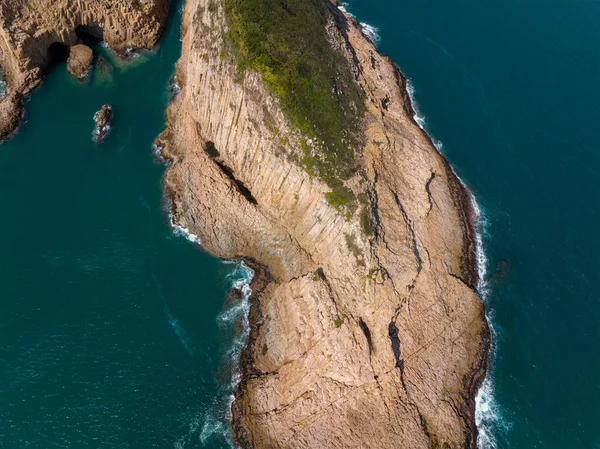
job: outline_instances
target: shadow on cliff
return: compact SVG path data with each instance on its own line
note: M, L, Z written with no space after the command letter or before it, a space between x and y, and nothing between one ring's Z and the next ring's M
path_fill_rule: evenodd
M43 71L47 74L59 65L63 63L68 59L69 53L69 47L61 42L54 42L49 46L48 50L49 56L49 60L46 66Z

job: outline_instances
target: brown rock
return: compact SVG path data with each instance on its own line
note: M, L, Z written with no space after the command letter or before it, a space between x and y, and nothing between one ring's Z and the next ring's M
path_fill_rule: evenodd
M107 104L104 104L99 111L95 113L94 118L95 123L95 127L93 135L95 141L99 144L103 143L107 136L110 130L110 125L112 121L113 117L113 111L111 106Z
M67 68L70 74L79 79L83 78L89 73L93 60L93 50L86 45L82 44L71 46L67 64Z
M168 128L160 139L164 154L172 159L166 178L176 220L199 237L207 251L224 258L246 257L258 273L253 284L250 340L242 359L243 374L233 407L233 427L238 443L245 448L475 448L474 398L485 372L489 336L482 303L473 287L477 284L472 206L467 192L423 130L415 123L404 77L389 59L382 57L353 20L332 7L333 17L327 28L332 45L345 54L368 98L362 166L368 180L363 188L355 178L356 189L368 189L371 200L367 210L376 228L372 237L362 233L358 212L348 220L323 198L329 187L297 166L288 155L301 152L299 138L255 72L246 71L241 82L234 61L219 56L225 24L222 7L208 0L188 0L183 19L183 49L176 73L182 89L168 110Z

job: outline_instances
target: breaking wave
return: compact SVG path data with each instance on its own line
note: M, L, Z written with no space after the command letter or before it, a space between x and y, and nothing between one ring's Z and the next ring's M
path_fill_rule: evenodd
M201 241L199 237L193 233L187 228L175 223L172 215L169 213L170 223L174 234L178 236L183 237L194 244L201 245ZM156 150L159 151L161 150Z
M379 29L376 27L364 22L360 22L359 24L361 28L364 35L374 44L378 44L381 40L379 33ZM342 2L338 7L338 9L351 19L356 20L356 16L350 12L349 12L348 8L348 4Z
M363 32L365 36L367 36L372 43L377 44L379 43L381 39L379 33L379 29L367 23L361 21L360 25Z
M251 292L250 284L254 276L254 271L242 261L227 261L226 264L234 264L234 269L227 277L230 282L233 289L240 291L242 296L239 302L223 312L216 318L221 326L232 326L237 322L241 322L241 330L235 337L227 354L228 360L232 367L231 384L231 390L232 394L237 387L241 378L241 374L238 362L242 351L246 344L250 329L249 321L250 301ZM233 394L230 395L229 410L233 399Z
M217 397L208 410L201 414L194 416L189 424L189 431L175 443L175 447L183 449L191 442L197 438L203 446L211 446L216 442L224 444L232 449L237 448L233 438L230 425L232 418L231 407L234 400L234 393L238 386L241 379L241 374L239 362L241 354L246 344L250 329L248 317L250 307L251 283L255 272L242 261L224 261L223 264L232 267L226 277L227 283L230 288L241 293L239 297L233 304L227 304L225 308L216 318L217 323L223 334L227 350L223 356L222 365L227 373L228 379L219 390Z

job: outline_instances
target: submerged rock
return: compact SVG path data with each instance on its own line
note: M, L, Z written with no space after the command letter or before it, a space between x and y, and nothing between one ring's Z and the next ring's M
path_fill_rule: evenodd
M82 44L71 46L67 66L69 73L78 79L82 79L86 77L91 68L93 60L93 51L89 46Z
M95 125L96 124L93 135L95 140L97 144L103 143L110 130L110 125L113 118L113 114L112 105L104 104L100 110L94 114Z

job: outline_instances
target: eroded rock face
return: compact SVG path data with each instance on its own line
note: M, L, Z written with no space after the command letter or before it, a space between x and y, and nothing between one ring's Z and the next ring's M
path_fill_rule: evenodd
M0 103L0 132L0 141L7 137L17 126L23 113L22 108L22 99L42 81L44 71L52 61L50 47L57 42L68 47L80 44L82 35L92 35L103 40L113 49L119 53L124 53L131 48L152 48L157 42L166 22L171 0L149 0L133 1L111 0L12 0L0 2L0 63L7 86L8 93Z
M289 156L300 150L299 139L256 73L247 70L241 82L234 62L225 55L222 29L226 26L220 1L188 0L184 14L182 55L177 68L177 78L183 88L168 110L168 128L158 141L172 162L165 178L176 220L197 235L208 251L223 258L247 258L257 273L253 285L250 341L242 360L243 377L233 406L233 430L241 447L274 448L391 448L475 448L474 398L485 372L489 336L481 300L473 289L477 282L471 202L467 193L427 135L415 124L404 77L388 59L380 55L355 22L331 6L332 17L327 29L332 45L345 55L367 96L362 165L367 181L354 184L368 194L366 209L375 228L372 236L363 232L358 213L346 218L325 200L326 185L297 166Z
M113 118L113 111L111 106L107 104L104 104L99 111L95 113L94 118L95 124L94 133L93 131L94 140L99 144L103 143L107 136L110 130L110 126Z
M93 50L86 45L82 44L71 46L67 65L67 69L71 75L78 79L83 79L90 71L93 60Z

